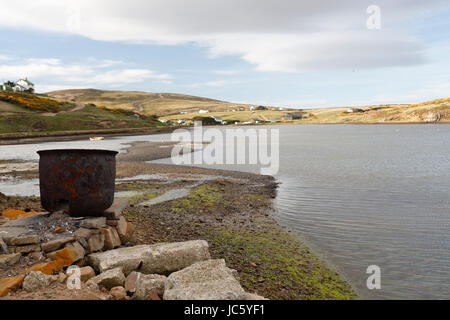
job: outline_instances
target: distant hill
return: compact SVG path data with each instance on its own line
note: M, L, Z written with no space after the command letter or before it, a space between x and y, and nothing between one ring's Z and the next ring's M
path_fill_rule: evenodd
M84 103L90 103L111 108L116 108L133 111L141 114L148 115L166 116L184 113L198 113L199 110L204 109L213 112L224 112L232 109L241 107L246 109L250 109L250 105L234 103L201 97L171 93L153 93L133 91L114 91L90 89L74 89L70 90L64 90L49 92L45 94L56 99Z

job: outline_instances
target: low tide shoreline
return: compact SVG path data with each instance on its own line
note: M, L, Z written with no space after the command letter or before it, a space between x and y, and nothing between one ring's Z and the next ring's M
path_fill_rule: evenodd
M277 193L277 183L273 177L241 172L159 164L151 164L144 162L170 156L172 143L148 143L136 142L129 147L126 153L120 155L117 160L117 191L128 193L130 204L124 215L136 226L136 244L181 241L200 239L208 240L212 257L225 259L228 265L238 271L242 284L246 290L273 299L353 299L358 298L350 285L331 269L297 238L275 221L273 202ZM10 208L40 210L39 197L8 197L0 201L0 211ZM189 190L188 196L152 205L145 205L145 203L171 190L180 188ZM37 177L38 172L34 170L23 173L28 177Z

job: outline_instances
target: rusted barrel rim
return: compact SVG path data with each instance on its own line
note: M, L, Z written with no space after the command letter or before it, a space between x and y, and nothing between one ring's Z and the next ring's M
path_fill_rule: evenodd
M41 150L36 152L40 155L47 153L72 153L97 153L95 154L102 153L115 155L119 153L116 151L107 150L95 149L51 149L47 150Z

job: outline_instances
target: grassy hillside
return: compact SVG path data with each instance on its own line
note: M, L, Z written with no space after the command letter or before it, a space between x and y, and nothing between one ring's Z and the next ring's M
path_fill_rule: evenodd
M272 110L258 111L214 112L207 115L210 116L218 116L227 121L239 121L244 122L253 119L258 119L262 121L269 120L279 120L283 115L291 113L301 113L303 117L301 120L283 121L281 122L318 124L323 123L420 123L431 122L450 123L450 97L418 104L404 105L381 105L352 108L356 111L349 114L347 107L342 108L304 109L293 112L292 110L276 111ZM184 119L189 120L199 116L198 112L181 115L170 115L163 117L163 119L172 120Z
M99 108L92 105L84 105L55 100L37 95L9 92L0 92L0 134L9 133L26 133L91 130L119 129L132 128L141 128L154 127L161 124L153 118L145 118L137 119L133 117L127 112Z
M270 107L266 110L250 111L250 105L232 103L205 98L178 94L96 90L92 89L78 89L57 91L48 93L49 96L62 101L67 101L87 103L93 103L99 106L107 106L108 108L128 110L148 115L156 115L163 119L172 120L184 119L189 120L199 116L199 109L206 109L212 111L204 116L218 116L229 122L239 121L244 122L254 118L262 120L279 120L284 114L298 111L293 109L279 110L275 107ZM301 111L303 115L303 120L286 121L294 123L394 123L423 122L450 122L450 98L446 98L418 104L377 105L354 108L359 112L347 113L348 107L339 108L305 109ZM240 108L245 110L239 111Z
M249 105L238 104L206 98L187 95L168 93L153 93L130 91L110 91L90 89L74 89L72 90L65 90L50 92L46 95L56 99L76 102L91 103L102 106L107 106L111 108L118 108L126 110L132 110L141 114L162 116L173 115L177 115L183 112L194 113L201 109L205 109L217 112L229 110L235 108L242 107L249 109Z

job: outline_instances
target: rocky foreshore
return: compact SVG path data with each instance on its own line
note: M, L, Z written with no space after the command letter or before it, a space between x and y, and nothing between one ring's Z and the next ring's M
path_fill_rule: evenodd
M227 268L224 259L211 259L208 243L204 240L129 246L133 240L134 226L123 217L122 212L128 205L128 199L118 199L111 208L105 211L103 217L73 218L63 212L31 214L27 217L18 216L0 226L1 243L0 268L14 267L25 256L42 262L22 270L16 275L0 279L0 296L12 297L21 295L20 291L35 292L46 288L55 283L65 284L68 290L80 290L83 286L89 290L107 292L106 298L122 300L133 299L143 300L230 299L261 299L263 298L246 292L239 283L237 271Z
M39 243L4 244L16 252L3 257L5 263L0 268L1 283L9 293L0 299L124 299L163 299L182 298L186 299L225 298L230 297L216 288L233 288L233 298L306 299L355 299L356 295L350 286L334 271L329 268L293 235L274 221L273 200L276 196L277 184L273 177L230 171L145 163L139 152L131 152L127 159L119 157L117 165L116 198L122 204L119 215L105 216L101 219L83 218L72 218L62 214L40 214L38 219L48 219L38 231ZM39 197L4 196L0 196L0 227L17 223L17 218L36 219L33 212L42 212ZM193 246L203 253L189 258L190 263L169 268L172 252L178 252L176 248L187 248ZM69 290L67 286L76 266L81 268L81 289ZM32 277L26 283L45 278L43 286L31 291L23 290L24 279L32 273ZM37 169L15 173L15 179L37 179ZM163 257L157 269L148 268L149 260ZM147 144L145 153L152 153L152 148L163 149L157 144ZM61 264L56 260L68 257L63 267L57 270L52 268ZM100 280L113 273L116 280L111 286L108 280ZM133 230L132 237L125 241L126 230ZM207 284L211 284L210 291L200 291ZM54 253L62 250L63 255ZM200 282L192 282L193 277Z

